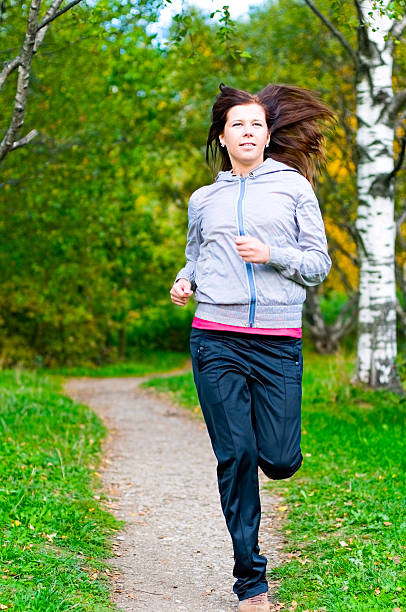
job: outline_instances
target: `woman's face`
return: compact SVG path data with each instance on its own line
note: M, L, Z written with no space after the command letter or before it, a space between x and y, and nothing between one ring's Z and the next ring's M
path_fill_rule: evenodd
M227 113L227 118L223 132L220 136L220 142L226 146L234 170L238 171L242 169L251 169L257 166L263 162L263 155L264 149L269 140L270 132L267 126L266 121L265 110L261 105L254 103L240 105L236 105L230 108Z

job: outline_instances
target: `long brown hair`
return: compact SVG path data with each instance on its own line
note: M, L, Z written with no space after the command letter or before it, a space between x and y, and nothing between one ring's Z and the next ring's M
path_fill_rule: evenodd
M232 166L227 149L220 146L219 135L223 133L228 111L232 106L256 103L264 108L267 125L271 132L270 142L264 151L264 160L269 157L295 168L313 183L326 160L325 151L325 133L331 122L335 120L335 115L319 98L317 92L291 85L267 85L260 93L254 94L227 86L221 83L220 92L212 108L212 120L206 145L206 160L212 167L214 174L219 164L221 170L230 170Z

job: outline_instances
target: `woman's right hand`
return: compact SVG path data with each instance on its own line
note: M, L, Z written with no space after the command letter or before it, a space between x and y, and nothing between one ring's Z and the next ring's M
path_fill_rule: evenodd
M191 284L189 280L182 278L175 282L170 291L171 301L176 305L180 306L184 306L192 295L193 295L193 291L191 289Z

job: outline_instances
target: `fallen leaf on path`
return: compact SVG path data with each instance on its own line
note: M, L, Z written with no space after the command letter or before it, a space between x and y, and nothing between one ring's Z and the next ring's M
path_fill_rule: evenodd
M202 596L207 596L214 592L215 590L215 588L212 588L202 593Z

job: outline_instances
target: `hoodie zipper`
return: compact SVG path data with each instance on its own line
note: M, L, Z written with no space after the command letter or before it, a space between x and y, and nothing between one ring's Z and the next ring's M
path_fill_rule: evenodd
M249 324L249 327L253 327L255 318L256 304L257 299L254 278L254 273L253 264L249 262L245 262L247 272L250 294ZM244 178L240 177L240 187L237 205L238 231L240 236L244 236L245 234L243 218L243 205L245 197L247 176Z

